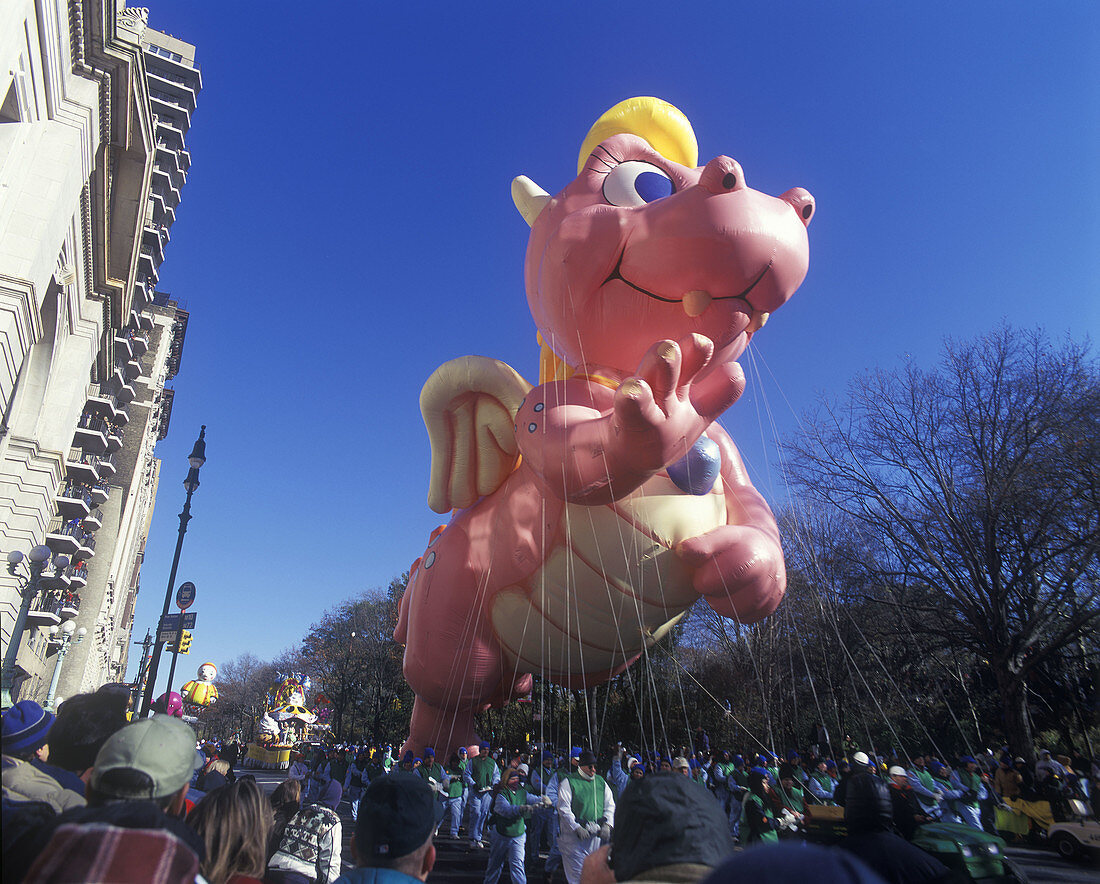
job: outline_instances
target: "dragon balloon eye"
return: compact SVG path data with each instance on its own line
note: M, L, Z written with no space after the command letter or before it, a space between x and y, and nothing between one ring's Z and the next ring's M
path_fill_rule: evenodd
M618 165L607 174L603 184L603 195L610 204L622 207L634 207L643 205L670 195L674 190L673 183L667 174L657 166L641 161L627 161Z

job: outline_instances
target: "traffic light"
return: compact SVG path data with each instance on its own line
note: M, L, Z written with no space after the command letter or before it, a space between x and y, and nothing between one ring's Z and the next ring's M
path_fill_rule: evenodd
M178 646L178 652L182 654L189 654L189 651L192 640L192 633L188 630L182 630Z

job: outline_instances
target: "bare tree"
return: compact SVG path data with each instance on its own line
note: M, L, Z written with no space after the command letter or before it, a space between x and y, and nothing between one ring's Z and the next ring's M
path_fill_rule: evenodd
M858 527L866 545L859 555L883 600L895 604L913 631L968 650L987 663L999 693L1004 729L1016 752L1033 752L1027 701L1028 678L1045 660L1100 626L1100 592L1097 585L1100 536L1100 379L1088 346L1067 340L1056 346L1041 332L1003 327L970 343L947 342L940 365L928 372L914 367L868 373L852 385L843 403L824 405L794 446L794 479L804 496L844 512Z

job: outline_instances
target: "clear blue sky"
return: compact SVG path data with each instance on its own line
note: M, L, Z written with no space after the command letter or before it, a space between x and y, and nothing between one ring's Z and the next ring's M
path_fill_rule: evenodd
M205 83L189 139L193 163L159 285L192 311L169 435L157 448L164 465L134 626L135 641L157 620L174 547L188 453L202 423L208 424L208 452L177 578L197 583L198 628L178 684L204 659L222 663L247 650L265 659L294 644L324 610L363 590L383 586L413 562L440 519L425 506L430 449L417 406L420 387L437 364L467 352L503 359L534 380L538 357L521 281L527 227L511 205L509 181L525 173L553 194L572 180L581 139L600 112L629 95L657 95L680 107L696 126L701 162L722 153L740 161L750 186L776 195L800 185L816 196L809 275L798 293L754 340L749 392L724 417L768 499L784 496L772 429L788 435L817 394L837 395L864 368L934 362L944 336L971 338L1003 320L1083 337L1100 329L1097 258L1100 241L1100 7L1094 2L755 3L550 3L240 4L191 0L150 4L150 25L195 44Z

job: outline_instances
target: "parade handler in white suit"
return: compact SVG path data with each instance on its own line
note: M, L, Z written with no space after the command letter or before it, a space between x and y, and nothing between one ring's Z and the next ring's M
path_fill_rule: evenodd
M560 827L558 842L568 883L579 884L585 858L610 841L614 820L615 803L612 790L604 778L596 773L596 757L589 751L583 751L579 760L577 771L562 779L559 785L556 806Z

